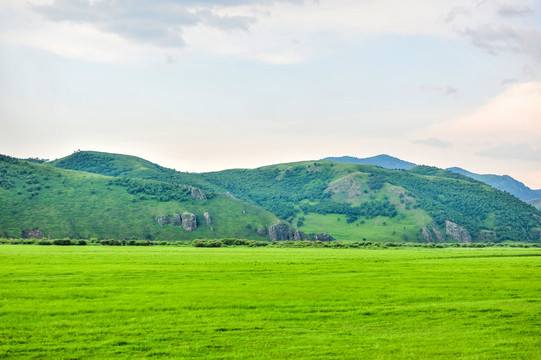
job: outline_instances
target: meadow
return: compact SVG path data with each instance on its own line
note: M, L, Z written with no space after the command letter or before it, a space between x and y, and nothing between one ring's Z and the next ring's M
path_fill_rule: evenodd
M35 359L123 359L146 358L251 359L428 359L541 359L541 250L537 248L396 248L390 249L246 248L143 247L0 245L0 358Z

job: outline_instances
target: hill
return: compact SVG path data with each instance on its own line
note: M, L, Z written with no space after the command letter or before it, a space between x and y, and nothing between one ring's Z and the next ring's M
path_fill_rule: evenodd
M257 229L264 229L277 222L277 217L266 211L226 196L171 182L103 176L87 172L60 169L50 165L27 162L0 155L0 198L2 202L0 209L0 236L9 237L34 236L49 236L53 238L71 237L77 238L177 240L208 238L238 237L256 239L266 239L257 233ZM151 163L125 156L115 156L115 165L122 169L137 167L142 175L156 171L161 174L161 168ZM95 162L93 170L106 168L113 173L125 173L103 163ZM31 234L22 232L38 229Z
M19 161L19 166L33 166L41 169L50 168L78 179L96 176L89 172L102 173L92 182L107 181L107 191L118 191L113 193L100 192L104 197L93 198L98 213L104 209L118 209L118 216L132 216L126 209L132 207L145 209L146 221L153 216L170 216L180 210L197 213L200 220L204 211L224 214L222 231L209 232L192 233L182 238L206 237L258 237L257 230L275 240L295 240L310 238L330 241L324 232L339 240L398 241L474 241L522 241L539 242L541 235L541 212L510 195L463 175L433 167L417 166L408 170L391 170L376 166L318 161L310 161L273 165L255 169L237 169L198 174L184 173L164 168L139 158L123 155L92 152L78 152L60 160L42 165ZM142 190L145 184L158 184L165 189L195 189L209 194L204 210L199 201L183 193L182 198L160 201L160 192ZM243 220L239 206L251 207L251 212L260 211L249 221ZM149 232L152 238L166 238L157 232ZM158 213L155 208L163 208L163 201L171 206ZM50 198L50 203L62 203L67 200ZM13 217L17 214L4 213L1 218ZM99 217L93 219L93 226L98 227ZM71 171L55 168L60 166L77 170ZM222 203L209 210L218 199ZM80 198L80 203L88 202L89 198ZM102 174L115 175L123 177L104 177ZM52 223L56 215L52 213L49 219ZM89 215L81 211L76 217ZM55 189L60 185L56 183L50 186ZM80 196L92 190L88 188ZM137 234L146 234L140 230Z
M337 157L328 157L321 160L322 161L328 161L344 163L359 164L378 166L387 169L395 170L399 169L403 169L407 170L417 165L388 155L383 154L377 156L365 158L359 158L347 156Z
M507 175L479 174L473 173L458 167L447 168L448 170L480 181L500 190L505 191L524 201L531 200L538 198L541 198L541 190L533 190L522 183Z
M324 231L341 240L393 240L444 241L451 238L460 241L482 241L539 241L541 232L541 213L511 195L464 176L444 170L425 166L415 167L408 171L383 169L375 166L317 161L275 165L251 170L240 169L201 174L206 180L244 200L258 205L295 224L301 229L309 232Z

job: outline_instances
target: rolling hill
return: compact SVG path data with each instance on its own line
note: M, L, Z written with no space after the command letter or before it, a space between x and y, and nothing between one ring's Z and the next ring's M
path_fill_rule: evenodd
M53 238L71 237L76 238L177 240L204 238L238 237L253 239L266 239L257 233L278 221L276 216L260 208L247 204L223 194L203 191L184 183L149 180L107 176L87 172L61 169L50 165L62 165L61 161L50 164L40 164L23 161L0 155L0 237L20 237L33 229L32 237L49 236ZM154 172L166 177L169 172L149 162L120 155L114 155L114 165L94 161L86 163L93 170L106 169L112 173L123 174L126 168L136 169L141 176Z
M408 170L390 170L375 166L340 163L325 161L313 161L273 165L255 169L238 169L198 174L182 173L156 166L142 159L121 155L92 152L79 152L44 166L57 166L112 175L121 174L123 178L156 180L172 184L189 183L214 194L231 194L245 203L261 207L281 219L291 228L296 228L306 234L326 232L338 240L403 241L539 241L541 232L541 213L514 197L468 177L445 170L419 165ZM293 236L290 230L289 235L278 236L280 240L302 238L302 234Z

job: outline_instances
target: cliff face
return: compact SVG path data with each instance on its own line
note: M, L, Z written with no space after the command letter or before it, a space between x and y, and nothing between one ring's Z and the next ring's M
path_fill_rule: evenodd
M462 243L471 243L472 239L471 240L471 236L468 231L464 228L455 223L448 220L445 221L446 227L446 233L454 239Z

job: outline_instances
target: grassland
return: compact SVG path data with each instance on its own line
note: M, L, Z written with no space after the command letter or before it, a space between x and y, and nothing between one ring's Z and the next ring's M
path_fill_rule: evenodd
M0 245L0 358L35 359L145 358L256 359L296 358L311 359L537 359L541 358L541 287L541 251L535 248L435 249L390 249L386 250L234 248L207 249L183 247L115 247L95 246L77 247Z

